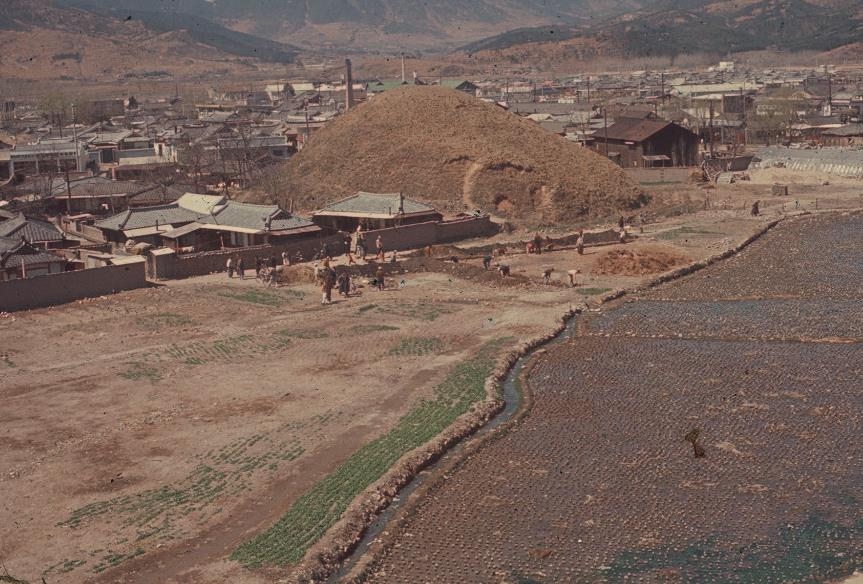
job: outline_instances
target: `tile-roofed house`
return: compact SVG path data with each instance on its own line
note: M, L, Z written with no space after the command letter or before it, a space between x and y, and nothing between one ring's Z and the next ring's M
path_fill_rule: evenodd
M0 237L24 239L28 243L36 245L41 248L62 247L66 240L62 232L54 224L44 221L26 218L22 213L13 218L0 222Z
M159 234L193 222L202 216L201 212L187 209L180 206L175 202L151 207L131 208L123 212L96 223L95 227L102 231L107 241L114 243L122 243L131 238L147 242L154 242Z
M0 236L0 281L5 281L22 278L63 272L68 261L64 258L34 246L20 238Z
M621 118L606 128L597 129L593 136L596 150L614 159L625 168L659 166L696 166L699 161L699 136L689 130L673 122L656 119Z
M853 123L844 125L840 127L825 130L822 134L821 140L823 145L828 146L844 147L863 144L863 124L859 123Z
M335 202L314 213L313 220L318 225L338 230L353 231L360 223L367 229L378 229L408 224L442 220L442 215L431 206L405 197L402 193L370 193L360 191L354 195Z
M180 190L134 181L116 181L100 176L90 176L67 181L63 178L55 179L52 188L51 194L58 206L68 213L81 213L116 212L131 206L150 205L174 201L183 194Z
M150 207L132 208L95 224L105 234L106 240L116 243L123 243L129 238L157 245L164 241L174 248L194 247L198 250L238 247L278 242L274 240L319 233L322 229L309 221L294 217L275 205L256 205L231 201L222 196L187 193L172 203Z
M143 190L128 195L127 200L127 204L131 207L147 206L168 203L178 200L185 192L169 185L146 185Z

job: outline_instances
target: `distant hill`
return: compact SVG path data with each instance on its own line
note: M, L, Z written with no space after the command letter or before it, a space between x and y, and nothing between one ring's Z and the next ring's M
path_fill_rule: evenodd
M645 5L642 9L604 21L552 29L541 27L514 30L465 45L460 50L466 52L504 50L530 43L544 44L580 38L599 42L603 53L627 57L666 56L693 53L726 53L768 49L825 51L863 40L863 9L858 0L754 0L735 2L724 0L656 0Z
M180 19L189 14L235 30L284 42L303 45L307 48L349 48L353 50L388 50L399 48L404 50L453 48L466 42L515 28L543 24L564 24L584 23L644 7L645 0L463 0L276 0L131 0L57 0L69 5L119 13L126 11L146 11Z
M161 77L173 75L215 75L252 67L258 61L291 62L299 52L295 47L237 32L194 16L187 16L169 21L162 15L136 11L93 11L48 0L1 0L0 5L0 52L3 56L3 76L10 78L43 79L92 79L148 77Z
M81 9L100 15L124 21L133 20L140 22L151 30L161 33L184 31L195 41L232 55L254 58L272 62L289 63L294 60L298 52L297 47L229 29L204 18L191 13L157 10L162 2L130 2L127 6L119 7L117 2L106 5L102 0L54 0L55 5Z

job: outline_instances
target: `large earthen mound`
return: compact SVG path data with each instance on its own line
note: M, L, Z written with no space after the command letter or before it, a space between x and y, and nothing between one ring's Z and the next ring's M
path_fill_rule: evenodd
M360 190L376 192L402 192L409 197L430 203L446 214L479 208L518 223L548 224L575 220L591 211L595 213L613 212L637 206L644 196L620 168L605 158L494 105L451 89L411 86L388 91L360 105L312 136L309 146L279 170L285 189L283 204L292 198L297 209L313 210Z

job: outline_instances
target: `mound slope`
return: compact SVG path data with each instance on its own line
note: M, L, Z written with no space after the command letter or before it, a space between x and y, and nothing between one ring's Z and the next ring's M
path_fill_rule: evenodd
M479 208L519 223L546 224L576 220L589 212L613 211L636 206L641 198L639 189L618 166L598 155L495 106L451 89L411 86L392 90L363 103L313 136L308 146L278 171L285 187L284 205L290 197L300 209L312 210L360 190L376 192L404 192L408 197L429 202L447 214Z

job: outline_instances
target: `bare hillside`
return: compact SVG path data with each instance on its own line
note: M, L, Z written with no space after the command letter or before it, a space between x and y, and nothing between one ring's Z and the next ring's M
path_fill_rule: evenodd
M429 202L448 213L481 208L519 223L552 223L577 219L592 209L600 212L632 207L641 199L639 188L618 167L606 159L495 106L450 89L409 86L374 97L312 136L309 146L279 170L285 189L284 199L293 198L296 207L310 211L359 190L386 192L400 191L413 198Z

